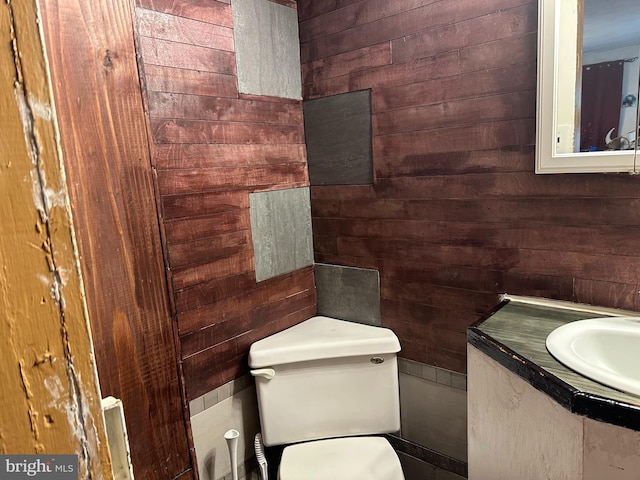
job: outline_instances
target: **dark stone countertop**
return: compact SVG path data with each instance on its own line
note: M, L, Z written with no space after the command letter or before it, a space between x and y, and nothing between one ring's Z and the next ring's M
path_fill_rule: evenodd
M561 301L556 308L551 300L542 304L529 303L526 299L520 300L515 297L506 299L484 317L470 327L467 332L467 342L472 345L526 381L534 387L550 396L571 412L604 422L640 431L640 398L613 389L575 373L554 359L548 352L545 345L547 335L556 328L568 322L590 318L611 316L603 309L589 310L588 306L575 305L571 310ZM621 314L638 315L632 312L623 312Z

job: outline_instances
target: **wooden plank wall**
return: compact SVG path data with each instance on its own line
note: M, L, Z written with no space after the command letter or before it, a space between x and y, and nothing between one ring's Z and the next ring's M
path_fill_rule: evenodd
M256 284L249 214L249 192L308 186L301 101L239 94L237 84L231 7L229 2L210 0L138 0L136 10L139 40L154 148L153 161L156 170L170 281L173 291L173 312L179 328L179 339L188 399L193 399L247 371L246 355L252 342L310 317L315 313L315 291L311 267Z
M73 214L102 396L119 397L123 402L136 479L193 479L187 426L178 372L173 328L168 299L146 125L137 69L133 30L134 18L133 5L127 0L46 0L39 3L60 133L60 139Z
M73 214L102 395L119 397L123 403L136 478L159 479L193 478L187 424L178 373L172 320L170 314L147 132L136 62L136 51L133 33L134 15L132 4L126 0L47 0L39 2L60 132L60 138Z
M367 88L372 90L373 138L375 182L372 186L320 186L311 188L316 261L380 269L383 324L395 330L401 340L403 357L461 372L466 371L465 334L466 327L497 303L499 292L538 296L638 310L639 253L638 248L640 192L637 178L627 175L534 175L537 15L537 0L410 0L399 2L383 0L298 0L305 100Z

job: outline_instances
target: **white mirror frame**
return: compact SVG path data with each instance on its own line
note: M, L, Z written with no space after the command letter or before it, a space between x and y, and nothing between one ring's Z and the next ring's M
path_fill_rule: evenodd
M559 104L558 85L560 60L564 52L565 58L576 58L576 45L566 41L559 41L561 8L567 8L567 0L538 0L538 11L538 62L536 139L536 165L535 170L537 174L567 173L627 172L635 174L636 150L589 152L557 153L556 143L559 139L557 113ZM575 106L575 84L573 85L574 95L564 96L570 98ZM567 48L572 48L567 57Z

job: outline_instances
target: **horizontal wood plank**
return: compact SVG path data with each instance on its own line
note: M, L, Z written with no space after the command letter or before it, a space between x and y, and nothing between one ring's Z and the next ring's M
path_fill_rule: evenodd
M314 288L313 269L309 267L262 282L256 288L205 306L196 310L189 310L178 317L179 333L183 335L223 321L228 318L235 317L256 309L263 305L280 301L302 291L312 291Z
M248 230L250 226L249 210L235 210L215 215L180 219L165 222L166 239L169 244L193 241L198 238L202 238L242 230Z
M362 0L317 0L319 1L298 2L298 16L300 22L332 11L339 8L341 8L360 1Z
M640 311L640 297L637 284L613 281L609 281L586 279L576 279L574 289L574 294L573 301L593 305L607 305L612 307L634 311Z
M136 0L136 6L181 17L197 20L215 25L219 25L231 28L233 27L233 21L230 2L214 0Z
M637 210L640 206L640 199L585 197L587 198L541 197L498 197L492 198L486 197L471 199L450 198L420 199L400 199L392 198L371 200L318 198L314 200L313 207L314 217L321 218L349 219L353 222L362 221L392 219L430 222L439 221L456 223L460 222L495 223L521 223L543 228L547 225L556 226L613 226L622 227L629 226L633 228L637 226Z
M415 60L373 69L361 70L348 75L326 79L322 78L314 78L313 83L303 84L304 98L312 98L346 92L354 90L386 88L415 83L430 79L444 78L517 64L529 63L537 50L536 33L500 40Z
M482 70L441 78L429 78L418 82L376 89L372 95L372 109L374 113L410 107L416 108L422 105L439 104L446 101L452 101L515 92L533 91L536 87L536 63L525 63L523 64L513 64L492 69Z
M205 288L212 281L234 275L250 275L255 282L254 262L253 251L241 251L227 256L220 257L205 263L200 263L183 267L176 267L172 269L173 286L176 291L205 284ZM200 305L194 305L195 309Z
M611 175L605 183L598 176L582 175L555 175L539 176L533 175L533 165L530 172L510 172L498 173L490 172L482 175L482 182L478 182L478 177L473 174L465 175L447 175L380 179L375 186L379 198L407 198L411 199L430 198L460 198L525 197L582 198L597 197L602 198L637 199L637 179L628 175ZM335 190L326 192L331 195L337 194Z
M255 143L280 144L303 143L304 133L302 125L270 125L258 123L240 123L188 120L152 120L151 124L154 141L160 144L166 143L187 144L232 144Z
M221 257L225 257L245 251L251 251L251 239L250 232L246 230L234 231L226 234L197 239L191 242L175 244L171 246L171 260L174 271L180 267L185 266L204 263Z
M359 71L391 64L391 43L383 43L374 46L361 48L357 50L332 57L325 58L302 65L302 80L303 84L313 83L314 79L339 77Z
M465 126L458 126L408 132L391 135L378 135L374 137L373 143L374 155L378 157L392 156L397 157L405 157L414 155L416 151L427 151L433 153L467 151L476 149L481 150L494 149L508 146L525 145L533 145L535 138L535 117L496 121L489 123L478 123Z
M395 2L380 2L386 4L382 6L371 5L371 9L381 13L373 16L376 20L340 30L333 34L325 35L315 40L315 50L317 58L323 58L387 41L397 39L429 29L439 25L446 25L459 22L477 17L482 17L501 9L506 9L528 3L528 0L495 0L491 2L479 2L475 0L459 0L447 8L443 8L442 2L418 2L411 0L408 8L404 10L404 2L397 6L403 9L392 16L385 8L398 8L390 5ZM306 39L306 28L301 28L301 38ZM343 11L340 17L349 20ZM364 8L369 8L368 2L363 2ZM416 2L416 8L412 8L411 2ZM324 17L324 25L330 22ZM361 5L357 5L351 8L356 8Z
M318 15L321 11L319 7L314 17L307 20L303 19L300 26L301 33L300 38L301 43L351 29L352 28L406 12L430 3L436 3L437 0L407 0L402 3L392 2L381 0L372 0L365 2L352 2L348 4L342 2L329 11L325 11L323 15Z
M302 108L299 102L286 100L278 102L228 98L219 98L207 96L186 95L176 93L150 92L149 97L151 118L203 120L215 121L290 125L297 126L302 123Z
M139 34L144 37L166 40L183 44L193 45L233 52L234 50L233 32L231 28L212 24L146 9L138 8L136 14Z
M460 126L474 126L480 123L494 122L508 120L515 120L535 117L536 92L532 90L497 95L493 95L417 107L412 107L373 115L373 131L375 136L446 128ZM478 145L478 149L483 150L482 145Z
M579 226L547 225L541 229L539 224L505 223L494 223L489 220L478 222L443 221L439 222L430 222L414 220L368 220L355 221L351 218L345 219L324 219L316 218L313 222L314 231L329 231L339 237L358 237L370 239L389 239L410 240L428 249L428 244L445 245L482 245L492 248L517 248L537 250L561 249L568 252L581 252L594 254L632 256L637 250L637 237L640 233L639 227L628 227L623 230L616 226L605 226L589 227Z
M514 8L501 9L468 20L445 24L411 35L396 39L392 41L393 63L400 63L451 51L515 36L519 36L537 31L537 5L529 2L524 5L518 5ZM479 1L473 4L480 6Z
M149 92L164 92L234 98L238 96L237 78L236 75L194 70L188 70L149 64L145 64L144 67L145 74L144 81Z
M206 356L212 355L205 351L200 359L198 354L187 361L188 365L186 378L188 387L187 392L187 398L192 399L204 394L219 386L232 380L247 371L247 357L246 353L252 343L267 336L299 323L313 315L315 311L315 304L304 309L276 319L244 334L236 338L236 350L241 353L237 356L229 359L227 355L213 355L220 363L212 364Z
M253 330L260 329L266 325L289 315L306 309L314 303L315 292L307 290L295 294L286 302L276 302L262 305L251 311L235 317L229 318L181 337L181 341L185 358L206 350L217 344L221 339L236 338ZM255 280L253 287L255 289Z
M249 199L245 190L234 190L232 191L220 191L186 194L169 195L162 197L162 206L164 218L169 220L187 217L193 217L205 215L209 215L249 208Z
M374 165L376 178L381 179L395 177L399 177L439 175L452 175L488 173L529 172L534 161L534 146L530 145L524 146L511 145L497 149L426 153L419 153L403 156L390 156L380 157L375 160Z
M155 65L176 68L232 75L236 74L235 56L233 52L198 46L185 44L149 37L140 37L140 47L144 60L144 65Z
M235 272L227 276L222 276L219 278L212 276L205 281L190 287L183 288L176 291L176 309L178 313L193 309L197 309L204 305L232 296L242 291L249 290L255 287L255 275L249 271L239 273ZM218 342L221 337L217 336L211 338L212 342L207 343L198 349L203 349ZM183 355L189 355L189 350L182 339L182 351ZM222 271L217 274L221 275Z
M475 290L468 290L461 294L460 290L446 287L418 282L408 282L392 279L384 279L381 282L381 298L390 298L399 301L403 301L438 307L448 307L453 304L457 305L459 309L474 312L479 317L496 305L496 295L492 292L488 293Z
M304 163L306 159L305 145L301 144L186 144L161 144L155 146L155 163L159 169L182 169L216 167L228 167L264 165L295 163Z
M307 163L288 163L290 164L246 167L220 167L208 169L176 170L160 171L158 176L160 187L165 195L172 195L206 191L217 189L225 189L263 185L289 185L306 181L307 175Z

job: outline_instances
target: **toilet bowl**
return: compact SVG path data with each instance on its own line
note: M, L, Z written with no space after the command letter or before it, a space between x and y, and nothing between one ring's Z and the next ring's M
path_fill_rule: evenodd
M267 446L285 445L279 468L279 480L404 480L402 469L397 455L387 440L380 434L396 432L400 429L397 353L400 349L399 341L392 330L318 316L255 343L250 347L249 364L255 379L263 441Z
M314 441L290 446L284 449L279 470L279 480L326 480L330 479L351 480L404 480L402 469L397 455L387 440L381 437L368 436L370 437L349 437Z

